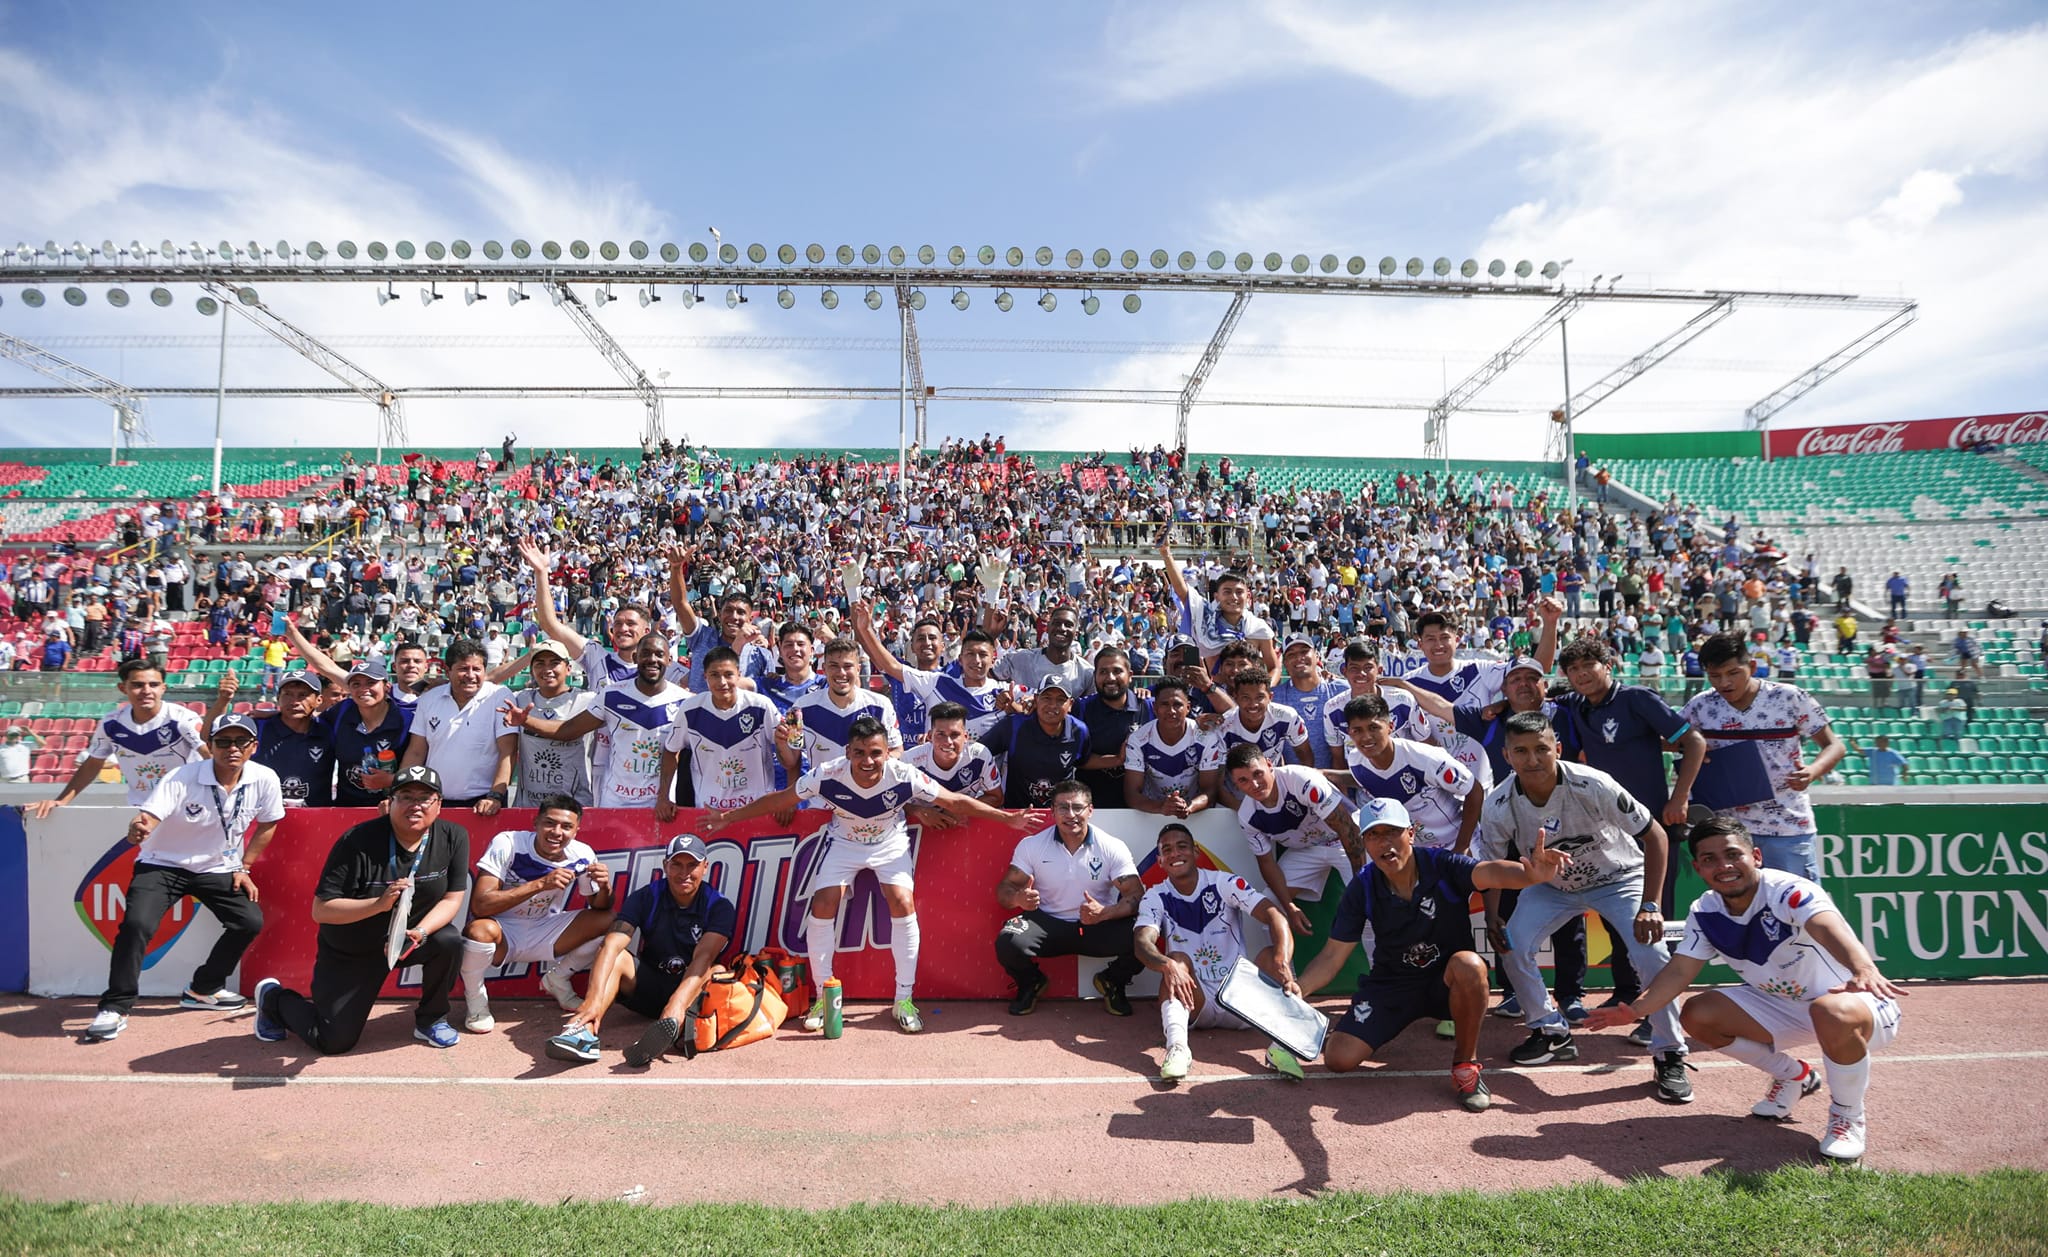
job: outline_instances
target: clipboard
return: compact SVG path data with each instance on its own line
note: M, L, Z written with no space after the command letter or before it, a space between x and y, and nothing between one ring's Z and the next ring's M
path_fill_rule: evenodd
M395 968L402 957L406 954L408 921L413 899L413 886L409 883L402 892L393 910L386 943L385 954L388 968Z
M1304 1000L1289 995L1249 960L1240 956L1232 973L1216 994L1218 1004L1305 1062L1312 1061L1320 1054L1328 1032L1328 1020Z
M1761 747L1752 740L1728 743L1711 749L1693 785L1692 799L1718 812L1774 799L1775 790L1762 759Z

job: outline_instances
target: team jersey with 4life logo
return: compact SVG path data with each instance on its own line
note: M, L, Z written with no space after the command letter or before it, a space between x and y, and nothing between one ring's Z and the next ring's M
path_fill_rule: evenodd
M923 771L942 787L955 793L976 797L1002 787L1001 771L988 749L971 739L964 746L952 769L942 771L935 765L935 748L929 743L922 743L909 749L902 758L903 762Z
M1742 914L1730 914L1718 892L1708 890L1693 902L1676 954L1704 961L1723 960L1750 988L1788 1000L1810 1002L1846 983L1852 975L1808 932L1808 924L1819 912L1839 910L1818 884L1791 873L1764 869L1749 908Z
M519 744L519 788L521 800L529 803L545 795L556 793L568 794L586 807L595 805L590 762L591 736L568 742L544 738L522 729ZM593 707L599 696L587 690L569 689L551 698L541 694L535 687L516 693L512 701L521 707L530 706L534 715L553 721L566 721Z
M654 695L643 694L635 680L609 687L601 694L597 709L603 721L602 736L608 749L596 797L598 807L652 807L658 794L661 753L665 736L689 694L678 686L665 682Z
M1255 730L1248 729L1243 722L1241 709L1233 709L1225 714L1213 735L1208 757L1202 766L1207 769L1221 769L1230 748L1242 743L1256 743L1269 762L1277 766L1288 761L1288 748L1300 747L1309 742L1307 726L1300 714L1286 705L1274 702L1268 704L1260 727Z
M1152 886L1143 895L1136 918L1138 927L1151 926L1160 932L1159 950L1189 956L1197 982L1212 995L1230 976L1238 959L1246 955L1241 914L1250 914L1265 897L1244 879L1230 873L1202 868L1193 894L1183 895L1168 881Z
M514 830L496 834L476 866L479 871L497 877L503 889L513 889L543 877L559 868L579 874L596 863L598 858L593 848L580 840L570 839L560 860L548 860L535 850L535 834L529 830ZM535 895L500 913L502 917L537 918L551 916L565 911L572 895L579 887L588 893L590 886L580 880L553 892Z
M858 785L849 762L841 757L803 774L793 787L800 801L822 803L834 813L825 830L828 841L843 841L870 846L908 847L909 835L904 822L904 809L912 804L931 804L937 800L941 787L922 771L898 759L884 760L878 782L872 788Z
M1186 722L1181 738L1175 742L1167 742L1156 720L1139 725L1126 740L1124 764L1127 779L1142 780L1141 792L1146 799L1161 800L1177 789L1187 799L1197 793L1199 776L1213 741L1212 735L1203 733L1191 718Z
M663 739L664 750L688 755L696 806L726 810L740 807L774 790L776 756L774 733L781 716L773 702L762 694L739 690L732 708L719 708L709 692L692 695L684 701Z
M864 688L851 691L847 706L842 708L834 702L828 687L819 687L801 696L791 706L791 711L800 713L808 743L802 750L808 764L820 764L844 757L852 723L862 716L871 717L882 723L887 735L887 744L893 750L902 750L903 740L898 728L895 709L882 695Z
M1381 688L1376 692L1389 706L1392 731L1395 736L1418 742L1428 741L1435 727L1411 695L1399 689ZM1333 765L1342 758L1342 751L1350 746L1348 726L1343 710L1353 696L1348 696L1327 706L1324 715L1328 744L1331 749Z
M1558 874L1553 884L1561 891L1578 892L1642 877L1644 860L1637 836L1647 831L1652 819L1645 807L1605 773L1585 766L1560 762L1558 782L1545 805L1536 805L1522 789L1520 776L1514 773L1485 796L1475 853L1486 859L1518 858L1531 852L1540 833L1547 848L1569 854L1572 862Z
M1403 803L1418 831L1416 846L1449 848L1456 844L1462 820L1462 802L1477 783L1472 771L1447 752L1434 746L1394 737L1391 763L1381 768L1354 746L1346 749L1346 763L1353 780L1368 798L1390 798Z
M1255 855L1264 855L1280 846L1300 848L1327 846L1341 841L1326 819L1344 804L1342 795L1318 770L1301 765L1282 765L1272 769L1280 793L1271 807L1247 794L1238 805L1237 817L1248 846Z
M203 735L200 716L182 706L165 702L153 718L138 725L132 721L131 709L124 704L99 721L86 749L76 757L79 764L88 759L114 760L126 782L128 806L140 807L172 770L202 757Z
M979 686L970 686L962 678L943 671L925 671L905 666L902 670L903 685L928 708L945 702L958 702L967 709L967 726L970 736L978 736L994 726L1006 714L996 707L996 698L1009 690L1008 683L991 677Z

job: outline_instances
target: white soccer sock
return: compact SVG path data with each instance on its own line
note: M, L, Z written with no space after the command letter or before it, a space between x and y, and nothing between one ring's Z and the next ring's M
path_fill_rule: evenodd
M806 918L805 935L808 963L812 984L821 997L826 983L832 976L836 928L836 918L820 918L812 914Z
M1869 1080L1870 1058L1867 1052L1862 1059L1852 1064L1839 1063L1824 1056L1824 1069L1829 1088L1832 1106L1847 1113L1860 1114L1864 1111L1864 1102Z
M1794 1056L1753 1040L1737 1038L1719 1050L1736 1059L1759 1069L1775 1079L1789 1081L1800 1077L1804 1067L1802 1062Z
M1190 1010L1186 1004L1176 999L1164 998L1159 1001L1160 1017L1166 1045L1168 1049L1187 1046L1190 1017Z
M556 958L552 967L570 973L586 971L592 967L602 944L603 935L589 940L568 952Z
M911 999L921 943L921 928L916 913L892 919L892 951L894 956L896 981L895 998L899 1000Z
M466 993L469 998L483 998L486 994L484 975L492 963L497 944L464 938L463 943L463 954L460 967Z

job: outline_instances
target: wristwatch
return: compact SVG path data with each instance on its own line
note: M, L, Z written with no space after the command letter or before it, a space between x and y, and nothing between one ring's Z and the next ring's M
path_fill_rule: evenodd
M491 798L502 805L508 801L509 795L508 789L503 787L494 787L485 793L484 797Z
M1647 913L1661 915L1660 905L1655 901L1645 901L1640 905L1637 916Z

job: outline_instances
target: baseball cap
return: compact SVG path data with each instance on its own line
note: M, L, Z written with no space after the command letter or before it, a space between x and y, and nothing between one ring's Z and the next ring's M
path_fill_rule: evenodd
M348 674L351 678L360 676L375 681L383 682L389 680L389 672L384 662L380 659L365 657L354 661Z
M1511 674L1517 671L1530 670L1542 675L1547 671L1541 663L1532 657L1526 656L1517 656L1510 664L1507 670L1507 674Z
M1054 672L1045 673L1035 691L1040 694L1049 690L1058 690L1071 699L1072 694L1062 674Z
M700 862L708 861L708 849L703 840L695 834L681 833L670 839L665 850L664 863L677 857L686 855Z
M1361 809L1358 819L1360 830L1368 830L1377 827L1409 828L1412 823L1407 810L1398 800L1381 797L1368 800Z
M530 648L529 655L536 655L546 653L553 654L565 661L573 661L577 656L563 644L551 638L541 638Z
M310 671L302 668L289 670L283 674L279 684L280 693L283 685L296 684L304 685L317 695L323 688L321 681Z
M1304 634L1293 634L1286 639L1281 652L1283 654L1297 646L1302 646L1313 650L1316 646L1312 638Z
M416 764L399 770L394 777L390 792L395 794L398 790L410 786L422 786L431 790L437 795L445 796L440 776L436 770L424 764Z
M209 737L217 737L230 730L239 729L254 737L258 735L257 726L249 716L231 713L222 715L213 722L209 732Z

